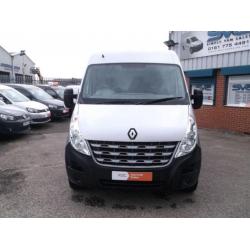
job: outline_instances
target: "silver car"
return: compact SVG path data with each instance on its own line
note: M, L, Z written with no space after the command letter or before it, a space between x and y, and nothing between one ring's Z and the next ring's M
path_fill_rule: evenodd
M46 123L50 121L51 119L51 114L48 107L45 105L35 101L32 101L16 90L12 88L2 84L0 84L0 100L7 104L12 104L28 112L31 119L31 124L37 124Z

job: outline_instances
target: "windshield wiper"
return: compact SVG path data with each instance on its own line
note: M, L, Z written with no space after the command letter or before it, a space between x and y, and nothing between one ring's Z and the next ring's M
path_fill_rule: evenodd
M136 103L134 104L141 105L139 104L144 104L144 105L157 103L169 101L179 99L185 98L183 97L169 97L167 98L155 99L153 100L141 102Z

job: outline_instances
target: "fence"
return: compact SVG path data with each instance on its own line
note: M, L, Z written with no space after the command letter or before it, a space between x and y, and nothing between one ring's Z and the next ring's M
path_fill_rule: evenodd
M43 85L49 84L49 85L53 84L62 85L60 86L74 85L78 85L81 83L81 79L77 78L45 78L42 80L38 80L31 77L33 76L24 75L26 76L20 75L16 75L16 76L15 80L11 80L9 75L0 75L0 83L4 84L5 83L11 83L30 84L34 85L41 84L45 84Z

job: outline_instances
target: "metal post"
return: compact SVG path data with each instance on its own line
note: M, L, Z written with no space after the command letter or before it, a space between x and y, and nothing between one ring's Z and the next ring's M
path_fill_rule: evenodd
M11 70L12 68L11 75L11 82L15 82L14 66L14 55L11 55Z

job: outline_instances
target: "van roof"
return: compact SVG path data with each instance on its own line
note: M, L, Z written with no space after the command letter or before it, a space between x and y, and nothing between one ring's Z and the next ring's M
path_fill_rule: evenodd
M92 55L89 60L88 65L94 64L98 64L119 63L154 63L171 64L175 64L180 65L180 62L178 57L174 51L164 50L165 51L153 52L119 52L113 53L115 52L109 53L110 52L104 53L100 53Z

